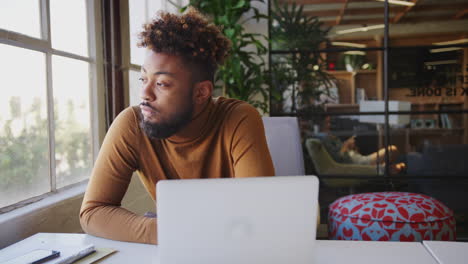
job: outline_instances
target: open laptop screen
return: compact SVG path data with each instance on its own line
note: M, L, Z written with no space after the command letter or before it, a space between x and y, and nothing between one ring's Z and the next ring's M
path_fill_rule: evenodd
M201 263L205 264L216 263L311 263L315 241L318 197L318 179L314 176L285 176L278 177L177 180L160 181L157 186L158 248L161 263L168 264Z

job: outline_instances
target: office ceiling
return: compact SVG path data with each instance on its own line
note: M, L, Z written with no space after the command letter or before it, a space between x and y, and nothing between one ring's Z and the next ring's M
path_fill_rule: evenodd
M407 6L390 4L389 17L390 27L394 34L406 34L444 32L468 32L468 0L406 0L409 2L414 2L414 6ZM317 16L325 25L332 28L331 33L341 30L358 27L382 24L384 23L384 3L376 0L280 0L280 3L290 3L303 4L305 13L310 16ZM366 33L361 32L356 35L362 36L376 33L375 31Z

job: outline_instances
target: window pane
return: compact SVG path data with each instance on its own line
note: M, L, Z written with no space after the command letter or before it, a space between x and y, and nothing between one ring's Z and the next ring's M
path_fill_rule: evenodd
M141 102L140 95L141 83L139 79L141 75L139 71L131 70L129 72L129 82L130 92L129 90L130 96L130 105L136 105L140 103Z
M86 6L85 0L70 0L66 1L60 0L51 0L50 2L52 46L55 49L61 50L88 57L87 19Z
M144 48L137 48L138 37L137 36L140 31L142 31L142 26L146 21L147 19L145 15L145 8L146 10L145 3L147 1L137 0L130 0L129 3L130 40L131 63L140 65L143 64L144 56Z
M23 34L38 38L42 37L41 36L40 21L39 0L12 0L8 1L2 1L0 11L0 28L17 32Z
M89 85L89 63L58 56L53 56L52 60L53 74L54 105L55 121L55 139L57 187L59 188L69 184L76 183L89 177L92 164L91 138L90 126Z
M410 124L406 128L392 129L391 134L393 141L402 151L407 166L405 175L411 179L406 181L410 191L425 194L437 199L454 211L457 227L457 238L468 236L468 206L462 197L468 197L467 161L468 149L468 122L467 115L460 112L468 109L468 51L467 45L468 21L468 0L426 0L424 1L414 1L414 5L409 8L393 5L397 11L390 16L389 37L388 88L390 100L403 100L411 102Z
M171 4L166 1L152 0L146 0L148 1L147 14L148 19L150 19L154 17L157 11L162 10L164 10L175 13L178 12L178 9ZM167 7L169 7L167 6L175 8L172 10L168 10ZM178 3L180 1L173 1L174 3ZM185 5L179 4L180 6L184 6Z
M164 1L156 0L129 0L129 9L130 31L130 47L131 63L133 64L142 65L144 60L145 52L145 48L137 48L138 38L138 33L143 30L142 25L147 22L148 22L155 16L157 12L161 10L165 10L166 5ZM177 9L172 11L177 12Z
M42 53L0 44L0 71L2 75L0 82L2 94L0 98L0 208L22 200L48 192L50 184L48 169L48 138L45 61Z

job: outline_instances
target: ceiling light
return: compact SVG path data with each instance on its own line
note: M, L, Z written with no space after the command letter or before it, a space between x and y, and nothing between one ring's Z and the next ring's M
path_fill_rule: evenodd
M344 52L344 54L349 55L359 55L364 56L367 54L363 51L348 51Z
M383 24L377 24L379 25L366 26L357 28L353 28L344 30L337 31L336 34L345 34L359 32L366 32L370 30L380 29L385 27L385 25Z
M364 44L353 43L349 42L331 42L332 45L337 46L342 46L358 48L365 48L368 46Z
M468 43L468 38L463 38L465 39L461 39L449 41L439 42L433 43L433 45L454 45L459 44Z
M388 3L391 4L399 5L410 6L414 6L415 4L414 2L410 2L398 0L388 0ZM377 0L375 1L385 2L385 0Z
M457 47L448 47L450 48L445 48L431 49L429 50L431 54L432 53L437 53L448 52L457 50L461 50L463 48Z

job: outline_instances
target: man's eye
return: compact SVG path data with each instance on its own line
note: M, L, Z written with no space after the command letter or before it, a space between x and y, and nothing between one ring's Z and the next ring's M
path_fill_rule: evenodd
M156 85L159 86L163 86L161 87L168 86L166 84L161 82L157 82Z
M140 78L138 79L140 82L144 82L146 80L144 78Z

